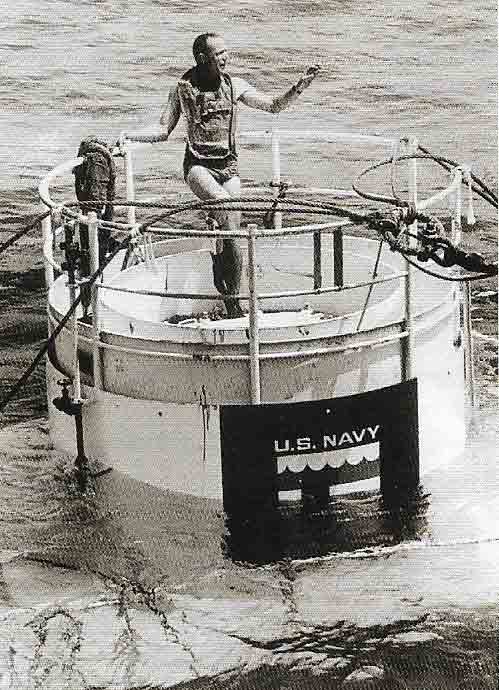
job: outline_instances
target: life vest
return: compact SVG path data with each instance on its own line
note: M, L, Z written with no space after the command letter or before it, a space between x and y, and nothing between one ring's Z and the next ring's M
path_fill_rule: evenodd
M91 136L83 140L80 144L77 157L84 156L85 160L72 170L75 177L75 192L83 212L94 211L102 213L105 220L111 220L113 215L113 208L111 204L115 197L116 170L113 157L106 143L101 141L95 137Z
M182 111L186 119L187 125L187 140L188 148L195 157L202 159L223 159L235 154L235 139L237 106L234 100L234 92L231 77L225 73L221 75L220 86L217 91L203 91L200 87L197 68L193 67L178 82L178 92Z
M108 145L94 136L89 136L81 141L78 151L78 157L84 157L84 161L72 169L75 177L75 191L82 213L86 214L91 211L95 211L101 219L109 221L113 219L113 207L112 203L115 197L116 171L115 163ZM81 277L90 275L90 259L88 226L80 222L80 246L81 250L79 272ZM107 252L111 247L112 239L109 227L99 227L99 262L101 265ZM81 285L81 300L84 311L84 316L88 316L88 308L91 302L91 291L88 285Z

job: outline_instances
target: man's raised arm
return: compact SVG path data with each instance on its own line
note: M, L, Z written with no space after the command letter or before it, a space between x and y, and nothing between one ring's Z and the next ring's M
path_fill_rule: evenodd
M274 97L269 96L255 89L250 89L242 94L240 101L246 105L253 108L276 114L287 108L290 104L294 102L298 97L311 83L321 69L320 65L315 65L308 68L304 76L299 79L298 82L282 95Z

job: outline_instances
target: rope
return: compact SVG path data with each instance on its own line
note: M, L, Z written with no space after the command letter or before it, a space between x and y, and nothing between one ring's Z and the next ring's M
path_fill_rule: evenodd
M152 218L140 225L141 232L159 222L182 212L200 210L207 208L214 210L226 210L241 211L251 213L260 213L268 210L269 199L265 197L234 197L226 199L214 199L190 202L172 207L166 212ZM363 224L369 219L369 214L360 214L338 206L324 202L309 202L305 200L289 199L280 200L280 206L284 206L283 210L287 212L297 212L328 215L335 215L349 218L353 223ZM265 208L255 208L255 204L266 204Z
M0 254L2 253L11 246L18 240L35 228L40 222L50 215L51 211L47 211L36 218L29 224L21 229L0 245Z
M327 202L319 202L287 198L279 200L283 211L347 217L352 223L365 224L380 233L389 244L392 250L398 251L406 258L410 253L421 260L433 259L437 263L444 266L456 264L470 271L477 272L476 276L452 277L430 271L414 263L412 265L428 274L445 280L462 281L480 279L497 273L497 266L488 264L478 255L468 255L454 247L451 242L434 231L439 224L437 220L418 212L414 206L405 201L395 220L384 219L379 212L360 214ZM256 214L267 212L269 199L265 197L233 197L226 199L197 200L175 205L168 204L166 212L147 220L136 228L138 232L142 233L160 221L183 212L207 209L241 211ZM409 251L401 246L402 228L416 221L420 221L426 223L431 232L416 235L419 240L424 245L423 249ZM373 166L363 173L386 164L391 161L384 161ZM402 156L399 160L421 156ZM439 249L444 251L443 258L438 254ZM161 229L157 229L153 232L161 235ZM395 198L391 202L398 203Z
M444 158L440 156L436 156L423 146L419 145L418 148L421 152L430 157L448 171L452 168L450 166L457 167L458 163L449 159ZM496 194L479 178L470 172L471 180L480 187L483 192L490 196L490 197L497 205L498 199ZM480 195L478 190L473 187L473 191Z
M16 397L36 368L69 320L82 300L82 292L80 292L50 336L44 343L31 363L18 380L11 388L6 395L0 402L0 413L3 412L4 408ZM116 247L116 248L104 261L100 267L91 275L87 279L86 284L90 287L100 276L103 272L105 268L119 251L128 245L129 239L128 237Z
M438 265L449 266L455 264L478 275L453 277L430 271L414 263L412 265L431 276L445 280L465 282L491 276L497 273L497 265L487 264L481 256L476 254L468 254L458 249L436 231L441 225L438 220L418 212L413 204L395 199L368 195L378 201L383 198L394 204L403 204L395 214L395 219L386 219L377 211L366 214L361 214L328 202L307 201L302 199L284 198L279 200L282 210L286 212L347 217L353 223L367 225L382 235L393 251L398 251L406 258L410 253L421 261L432 258ZM183 212L207 209L241 211L253 214L269 213L269 198L259 197L236 197L220 200L216 199L191 201L180 204L161 204L168 211L148 219L142 224L135 227L136 232L142 233L161 221ZM425 233L414 235L423 246L417 250L409 250L403 246L401 241L404 235L411 235L406 226L418 221L426 223ZM368 168L361 176L374 169L392 162L391 158ZM397 160L410 159L416 157L428 158L415 153L415 156L402 156ZM141 202L126 202L126 204L139 203L144 207L159 205ZM151 230L157 234L162 234L161 228ZM246 237L242 232L239 237ZM438 252L444 252L442 257ZM276 203L274 198L271 203ZM405 232L400 232L403 227ZM220 236L226 235L221 232Z
M409 259L408 252L400 246L400 224L409 224L416 220L432 223L431 218L415 212L411 205L395 198L383 197L363 193L356 189L354 183L354 189L360 196L377 201L384 200L391 204L403 205L405 213L399 213L398 224L393 220L383 219L378 212L367 214L360 214L330 203L283 198L277 199L285 212L298 212L310 214L332 215L349 218L352 223L367 224L381 234L393 250L398 251L410 265L433 277L452 282L468 282L488 277L497 272L497 266L487 266L480 255L468 255L458 250L445 238L433 235L417 236L420 241L433 244L433 255L427 251L418 253L426 258L432 258L441 265L448 265L451 256L454 264L460 257L463 262L473 256L477 266L481 263L490 273L482 271L472 276L449 276L429 270ZM135 227L135 233L144 231L162 220L186 211L200 210L208 208L214 210L238 210L254 213L268 212L268 197L234 197L223 200L198 200L181 204L156 204L148 202L112 202L113 205L132 205L148 208L164 208L168 210ZM45 355L71 317L82 300L83 292L81 291L50 336L43 345L29 366L0 402L0 413L16 395L17 395ZM108 264L120 250L128 247L134 236L130 235L118 244L97 270L86 281L87 288L91 286L101 275ZM51 213L47 211L21 230L0 246L0 253L34 228L42 220ZM389 163L393 164L394 156L392 158L378 163L361 173L356 182L364 175L373 170ZM381 254L382 242L381 240L373 274L375 278ZM359 328L365 313L371 292L371 285L357 329ZM428 155L401 156L398 160L417 158L429 158ZM113 226L123 230L123 225L102 221L100 225ZM436 253L437 242L439 249L444 249L444 257L440 258ZM66 207L62 210L69 215L75 214Z

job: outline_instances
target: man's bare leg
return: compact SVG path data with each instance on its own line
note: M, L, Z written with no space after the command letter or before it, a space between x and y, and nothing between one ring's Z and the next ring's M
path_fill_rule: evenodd
M242 266L242 257L237 239L223 239L222 251L219 251L219 244L217 240L217 254L213 257L214 267L215 286L223 294L229 295L238 293L240 289ZM195 165L191 168L186 180L193 193L201 199L225 199L240 196L240 178L235 176L222 186L218 183L204 167ZM233 232L238 232L240 225L240 212L214 211L213 215L222 229ZM234 317L241 316L243 313L238 300L230 297L225 300L228 316Z

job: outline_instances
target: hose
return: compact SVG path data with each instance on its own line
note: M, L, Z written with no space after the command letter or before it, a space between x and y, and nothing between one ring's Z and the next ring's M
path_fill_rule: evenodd
M82 292L80 292L49 337L42 346L32 362L0 402L0 413L2 413L5 407L13 400L23 387L36 368L69 320L82 300ZM91 286L100 276L103 272L105 268L119 251L128 245L130 238L125 238L104 261L95 272L86 279L86 285Z
M458 166L458 163L449 159L444 158L440 156L436 156L423 146L418 145L418 149L424 154L429 156L449 172L451 168L448 166ZM474 183L479 185L479 186L485 193L491 197L492 201L495 201L497 207L498 197L483 181L472 173L470 173L471 178ZM479 191L472 187L473 191L479 194Z
M371 201L399 206L408 204L408 202L401 202L398 198L374 194L363 191L357 186L361 178L379 168L393 163L392 157L379 162L367 168L359 174L352 185L353 190L361 197ZM431 160L443 166L447 171L451 170L453 165L457 166L458 164L451 160L442 157L438 157L431 154L422 153L418 154L405 155L398 157L397 161L418 159L427 160ZM497 198L493 192L480 180L476 176L472 175L472 179L478 183L484 189L477 189L476 185L472 187L473 191L495 208L499 208Z
M40 222L50 215L51 211L47 211L36 218L29 224L21 229L0 245L0 254L2 253L11 246L18 240L35 228Z

